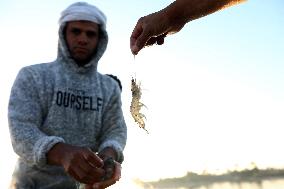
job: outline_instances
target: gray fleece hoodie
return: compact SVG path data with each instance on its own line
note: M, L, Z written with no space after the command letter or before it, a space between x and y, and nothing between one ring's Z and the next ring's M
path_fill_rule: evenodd
M107 147L111 147L115 149L120 162L123 161L123 150L126 143L127 131L121 107L121 102L120 89L118 83L110 77L97 72L97 65L99 60L105 51L108 43L108 36L105 27L106 19L103 13L94 6L84 3L75 3L62 12L60 20L58 54L57 59L53 62L34 65L22 68L18 74L11 91L8 111L9 125L12 143L14 150L19 156L18 163L14 173L15 188L28 189L71 189L76 188L76 182L64 172L63 168L58 166L47 165L46 154L57 142L63 142L78 146L91 148L94 152L98 152ZM98 44L98 48L91 61L83 67L79 67L70 56L63 33L67 21L83 20L92 21L100 25L100 39Z

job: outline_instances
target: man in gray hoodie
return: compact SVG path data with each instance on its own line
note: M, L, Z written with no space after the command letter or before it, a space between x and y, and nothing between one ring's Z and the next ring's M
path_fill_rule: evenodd
M13 182L12 187L18 189L74 189L78 187L78 183L85 183L87 188L97 187L104 188L115 183L120 177L120 165L123 160L123 150L126 143L127 131L121 106L121 92L118 82L111 77L101 74L97 70L97 64L107 47L108 37L106 30L106 17L97 7L80 1L71 5L62 12L60 20L58 52L57 58L54 62L38 64L22 68L18 74L11 91L8 112L10 134L14 150L19 156L16 168L13 175ZM110 178L105 178L108 171L104 162L114 159L113 173Z

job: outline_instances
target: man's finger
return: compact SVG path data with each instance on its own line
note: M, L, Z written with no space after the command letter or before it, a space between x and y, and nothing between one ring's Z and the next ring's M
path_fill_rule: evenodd
M143 31L142 23L144 23L140 20L142 19L139 19L131 35L130 40L130 48L133 54L136 55L139 51L140 49L137 47L136 42L137 44L137 39L141 34Z
M115 166L114 175L113 176L116 181L118 181L121 177L121 164L117 162L115 162Z
M99 181L101 177L105 174L105 172L102 168L98 168L91 165L86 161L87 162L84 162L80 163L79 167L83 172L85 178L89 180L89 179L93 181L90 182L93 183L95 181Z
M151 39L152 36L150 35L149 31L148 31L145 29L144 29L140 36L137 38L136 45L138 49L139 52L146 44L149 39Z
M137 38L140 36L143 31L142 25L138 22L133 31L130 38L130 47L134 46L136 43Z
M157 44L160 45L164 44L164 40L168 33L163 33L163 34L158 36L157 39Z
M83 156L88 163L95 167L102 167L103 165L103 160L98 156L90 150L90 151L84 153Z
M145 46L150 46L156 43L157 42L157 38L156 37L152 37L146 42Z
M86 176L82 170L79 169L81 168L77 168L74 170L69 170L69 172L68 173L74 178L78 181L82 183L89 184L93 183L94 182L92 178L87 176L87 174Z

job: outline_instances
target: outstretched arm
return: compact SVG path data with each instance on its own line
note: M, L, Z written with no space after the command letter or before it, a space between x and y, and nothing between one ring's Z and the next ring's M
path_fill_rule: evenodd
M178 32L183 28L185 24L195 19L197 19L215 12L222 9L239 3L246 0L176 0L168 6L163 9L159 11L140 18L137 23L134 29L130 38L130 47L133 54L135 55L145 46L156 44L161 45L164 43L164 39L168 34L172 34Z

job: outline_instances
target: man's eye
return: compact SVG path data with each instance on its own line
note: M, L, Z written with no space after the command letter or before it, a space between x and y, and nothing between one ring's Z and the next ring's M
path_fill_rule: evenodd
M78 29L75 28L71 30L72 33L76 35L78 35L82 32Z
M89 38L96 37L97 35L97 33L92 31L89 31L86 33Z

